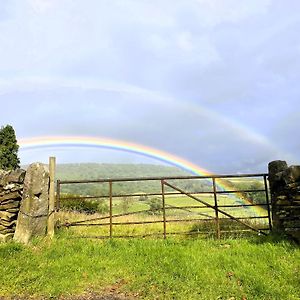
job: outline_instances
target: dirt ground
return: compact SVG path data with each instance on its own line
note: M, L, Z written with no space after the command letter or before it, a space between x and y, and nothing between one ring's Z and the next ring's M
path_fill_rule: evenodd
M47 300L51 299L56 300L134 300L139 299L132 295L131 296L122 294L114 293L103 294L95 293L84 293L86 294L75 296L66 296L46 298L39 297L21 296L14 295L9 297L6 297L0 296L0 300Z
M27 295L21 296L16 295L6 296L0 296L0 300L57 300L139 300L139 293L132 294L134 293L126 293L120 292L120 288L126 283L123 279L114 284L106 287L104 290L98 291L89 290L84 293L80 295L71 295L55 297L35 297Z

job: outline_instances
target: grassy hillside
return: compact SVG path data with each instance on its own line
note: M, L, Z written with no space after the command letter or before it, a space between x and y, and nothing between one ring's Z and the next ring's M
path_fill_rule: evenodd
M92 179L107 178L130 177L149 177L154 176L158 177L167 176L181 176L192 175L186 171L182 170L178 168L160 165L142 164L109 164L105 163L101 164L93 163L78 163L76 164L57 164L57 176L59 179L66 180L79 179L77 180Z
M191 174L178 168L159 165L139 164L105 164L84 163L80 164L61 164L57 165L57 169L56 178L62 180L90 180L112 178L120 178L153 177L191 176ZM115 193L139 193L137 192L151 193L160 192L161 190L160 181L145 181L143 182L126 182L114 183L113 189ZM63 186L62 193L67 193L81 195L108 195L108 184L96 184L80 184ZM190 180L179 183L181 187L190 190L199 190L208 185L207 181L203 180L194 181Z

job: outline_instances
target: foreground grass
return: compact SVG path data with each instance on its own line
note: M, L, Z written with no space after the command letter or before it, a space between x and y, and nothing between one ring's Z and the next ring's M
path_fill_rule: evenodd
M0 244L0 296L25 295L30 295L56 298L60 295L79 294L88 289L100 291L106 287L117 283L121 291L138 293L140 298L145 299L230 299L288 299L300 299L300 248L284 240L277 241L267 237L257 237L250 239L223 240L191 239L186 238L165 240L157 239L109 240L104 241L81 239L69 239L66 232L62 232L52 242L46 239L36 240L29 246L22 246L14 243Z

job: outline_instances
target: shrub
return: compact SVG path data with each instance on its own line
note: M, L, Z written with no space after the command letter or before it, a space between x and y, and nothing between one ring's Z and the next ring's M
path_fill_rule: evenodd
M149 206L150 214L160 214L162 211L162 203L161 199L157 198L153 198L148 202Z
M123 213L128 213L130 206L132 206L133 202L133 199L130 197L122 197L121 203L120 205Z
M88 214L99 213L103 214L109 211L108 206L104 201L105 200L92 200L81 198L80 196L76 195L68 194L66 194L61 196L60 208L63 210L72 211L76 211Z

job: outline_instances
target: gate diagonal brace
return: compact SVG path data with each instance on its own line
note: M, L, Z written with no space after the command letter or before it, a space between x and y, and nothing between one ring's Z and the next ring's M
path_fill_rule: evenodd
M263 235L267 235L266 233L251 226L238 219L222 210L196 197L191 194L186 192L175 186L169 183L164 180L162 180L163 184L164 184L177 191L205 205L208 207L213 209L219 212L233 220L234 220L239 223L254 231L258 232L258 233Z

